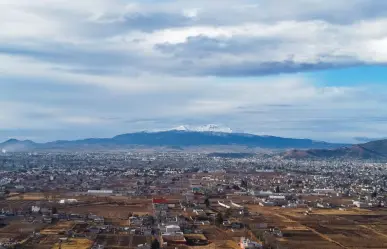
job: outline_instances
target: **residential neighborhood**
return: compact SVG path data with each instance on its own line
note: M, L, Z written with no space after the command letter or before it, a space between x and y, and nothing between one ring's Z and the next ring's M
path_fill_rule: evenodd
M259 155L240 158L219 157L201 153L107 153L2 153L1 160L0 242L3 247L14 248L50 248L74 245L78 248L152 248L157 244L161 248L205 247L212 248L310 248L309 235L314 233L313 241L319 241L319 248L335 248L338 244L355 243L370 243L363 239L370 234L378 238L376 243L382 247L387 245L382 224L387 211L384 207L387 201L386 186L387 164L383 162L356 161L296 160L266 158ZM345 234L352 240L328 239L331 235L324 232L331 228L333 234ZM365 233L356 236L349 233L352 226L362 227ZM310 234L304 238L302 234Z

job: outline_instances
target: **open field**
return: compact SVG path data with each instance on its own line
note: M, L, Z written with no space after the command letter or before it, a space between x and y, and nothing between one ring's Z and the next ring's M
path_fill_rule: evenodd
M209 248L224 249L240 249L239 245L234 241L230 240L224 240L222 241L216 241L213 246L212 244L208 245ZM214 246L215 244L215 248Z
M85 202L89 201L94 202L121 202L127 204L151 204L153 200L149 197L143 196L145 197L137 196L136 197L130 196L108 196L88 195L85 193L79 193L57 192L44 192L46 193L38 192L30 192L28 193L13 193L8 196L7 201L18 201L22 200L33 201L58 201L62 199L76 199L81 202ZM179 196L171 196L167 199L174 199L178 200Z
M282 230L283 234L283 238L279 238L278 240L280 243L282 245L289 248L306 249L310 248L317 249L336 249L341 248L341 247L330 242L310 230Z
M151 237L149 236L127 235L110 235L101 234L97 236L96 243L105 247L103 248L133 248L141 244L145 244L146 243L150 244L151 242Z
M277 243L280 245L290 249L307 249L312 248L316 249L355 248L387 248L387 212L383 209L376 210L358 209L341 210L325 209L314 209L307 216L305 213L306 209L292 209L272 207L262 207L255 205L251 205L249 209L260 214L256 219L252 219L251 223L259 221L267 224L268 227L275 227L280 229L283 233L283 237L277 237Z
M203 233L208 240L210 241L221 240L225 240L229 239L227 232L218 228L214 226L210 226L204 229L203 228Z
M30 236L28 234L12 233L0 233L0 243L7 242L10 240L13 241L21 241L26 239Z
M14 220L9 223L9 224L5 226L0 229L0 243L14 242L23 243L28 239L33 232L38 232L47 225L45 224L33 223L29 223L22 221L18 220Z
M48 226L46 224L32 223L25 222L21 221L12 221L10 224L0 229L0 234L5 233L28 234L29 234L35 231L37 232L39 231L46 226Z
M385 225L368 225L369 228L374 230L375 231L383 234L387 234L387 224L383 224Z
M33 200L22 200L17 199L13 200L0 200L0 208L9 209L27 209L34 205L36 205L37 201Z
M71 229L74 225L74 223L70 221L62 221L48 227L42 230L40 233L44 235L55 235L66 232Z
M264 207L257 205L250 204L245 206L249 208L251 216L236 216L229 221L243 222L252 230L253 235L246 229L233 229L208 225L198 227L203 231L203 235L187 234L186 237L208 240L210 245L199 247L192 247L192 249L213 249L217 248L234 249L238 248L238 242L241 237L253 237L255 241L261 240L272 242L279 248L294 249L337 249L341 248L354 249L368 248L377 249L387 248L387 209L380 208L370 209L349 208L345 210L333 209L312 209L300 208L296 209L275 207ZM10 238L21 242L34 232L40 232L41 235L27 241L23 248L33 248L44 249L59 248L59 238L62 236L66 237L66 232L71 230L78 234L86 234L87 224L77 224L73 221L59 221L53 224L29 223L25 221L23 216L15 216L9 219L9 223L0 229L0 241ZM152 214L152 206L149 199L130 200L126 198L117 198L114 202L110 199L91 197L99 202L90 205L88 202L75 205L68 205L58 206L59 212L79 214L93 214L104 217L107 225L116 225L127 226L129 215L134 214ZM119 232L115 229L114 234L96 234L90 237L95 241L84 239L72 239L68 242L63 242L60 248L90 248L94 242L103 246L107 249L134 248L140 244L151 243L152 237L148 236L133 235L123 231ZM37 201L23 199L8 201L8 205L19 206L34 205ZM283 236L276 236L268 232L270 228L278 228ZM177 209L171 210L171 214L180 214L181 210ZM6 204L0 201L0 206ZM114 231L105 231L109 233Z
M235 249L239 249L238 243L240 239L240 237L249 237L247 231L243 230L245 229L230 231L226 231L217 227L213 226L208 226L204 228L203 229L203 233L210 243L210 244L206 246L200 247L198 248L204 248L209 249L214 248ZM197 248L196 245L195 247L191 247L193 248ZM199 235L200 237L203 235Z
M203 240L207 240L207 238L202 234L184 234L184 236L187 240L187 238L190 239L196 239Z
M12 196L6 199L9 200L33 200L37 201L41 200L45 200L49 198L49 195L46 195L42 193L24 193L26 194L21 194Z
M51 249L56 245L54 244L58 243L61 237L62 236L56 235L42 235L42 236L36 239L29 240L26 244L23 245L23 248L27 248L27 249L31 248L36 249Z
M90 214L90 213L107 218L128 219L130 214L136 214L140 215L151 214L152 212L151 206L147 204L141 205L109 205L106 204L102 205L89 205L71 206L58 209L69 213L84 214Z
M62 242L60 245L60 243L56 243L53 248L54 249L60 249L58 248L65 249L88 249L92 247L93 243L93 242L87 239L69 239L69 241Z

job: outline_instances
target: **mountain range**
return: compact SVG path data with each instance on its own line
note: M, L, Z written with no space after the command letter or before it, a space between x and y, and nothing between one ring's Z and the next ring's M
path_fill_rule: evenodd
M346 144L336 144L305 139L300 139L286 138L271 136L261 136L243 133L233 133L227 129L219 132L213 127L208 127L211 131L202 130L197 131L183 128L166 131L154 132L138 132L119 135L112 138L93 138L80 140L66 141L57 141L45 143L38 143L28 140L23 141L12 139L0 144L0 150L13 152L14 151L51 150L103 149L133 148L137 146L146 147L168 147L182 149L189 147L230 146L240 146L250 148L277 149L329 149L340 148Z
M198 126L184 125L174 128L170 130L180 131L205 132L214 132L229 133L233 133L233 131L231 128L214 124L210 124L206 125Z
M347 144L337 144L307 139L301 139L287 138L272 136L262 136L244 133L233 133L231 129L214 125L208 125L199 127L181 126L168 131L148 132L138 132L119 135L111 138L93 138L78 140L66 141L62 140L44 143L38 143L28 140L20 141L22 140L11 139L0 144L0 151L5 152L17 152L43 150L90 150L152 148L158 147L182 150L189 148L207 148L211 147L218 148L228 148L228 151L234 151L238 148L243 148L238 152L257 148L273 150L283 150L279 154L285 158L294 158L298 159L309 158L348 158L371 159L387 159L387 139L370 142L362 144L351 145Z
M341 159L346 158L369 159L387 159L387 139L382 140L374 141L368 143L360 144L333 149L323 149L295 150L290 150L282 154L286 158L322 158Z

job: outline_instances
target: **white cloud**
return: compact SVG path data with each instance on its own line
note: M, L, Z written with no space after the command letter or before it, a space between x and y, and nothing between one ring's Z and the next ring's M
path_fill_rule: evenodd
M0 13L0 41L4 44L10 44L2 49L2 53L12 53L10 46L21 56L41 56L41 60L51 59L50 64L55 61L53 48L60 51L70 47L71 51L65 50L61 53L80 53L63 62L59 57L56 62L70 66L78 66L83 63L92 68L96 68L97 61L79 61L79 56L103 53L110 59L117 62L111 67L118 67L124 70L129 66L133 69L141 72L149 70L164 73L173 74L180 70L187 74L226 75L214 66L237 67L254 66L257 75L283 72L284 63L292 62L296 70L304 70L300 64L318 68L320 63L325 63L325 67L362 63L386 63L387 57L384 44L387 37L387 14L379 8L387 4L376 1L355 0L350 4L346 1L326 1L306 0L286 1L282 0L262 1L258 4L248 0L238 1L199 1L194 4L185 1L149 3L123 1L119 0L75 1L41 1L7 0L2 2ZM272 69L267 71L265 63L281 62L276 66L271 64ZM170 49L162 54L157 48L164 45ZM342 15L350 20L338 22L336 17ZM190 70L183 70L188 61ZM372 17L366 10L374 11ZM120 53L122 57L118 60L116 53ZM137 62L130 65L133 60Z
M354 137L365 136L378 137L375 133L385 131L385 121L387 121L387 112L380 103L387 94L385 89L371 86L367 89L363 87L332 87L320 86L310 79L300 76L275 76L256 79L236 79L223 81L216 78L196 79L165 77L161 79L145 77L139 77L137 84L143 83L148 86L146 91L127 88L107 91L104 86L94 86L92 91L85 88L73 96L67 92L55 96L55 100L48 95L36 95L13 102L1 103L0 116L2 130L18 129L53 130L73 129L82 132L81 137L113 135L132 131L162 129L186 124L199 125L209 123L222 123L235 130L263 134L280 135L290 137L308 137L321 140L338 141L350 141ZM59 138L52 135L52 139L74 138L70 133L64 133ZM48 92L56 90L58 83L49 85ZM379 98L370 98L375 90L379 92ZM29 96L28 92L33 91L34 85L26 89L24 94ZM50 140L42 135L42 139Z
M0 129L45 129L50 128L81 130L86 136L95 134L109 127L111 134L134 130L166 128L191 122L199 124L224 122L233 128L258 133L339 140L355 136L376 137L376 133L386 131L381 124L386 115L382 97L375 98L375 91L385 97L385 89L365 89L358 86L323 86L302 74L271 76L281 73L291 73L357 65L385 64L387 60L387 2L375 0L292 0L266 0L262 1L244 0L151 1L91 0L76 1L58 0L31 1L27 0L2 0L0 4L0 96L9 100L0 111ZM21 84L19 89L11 84Z

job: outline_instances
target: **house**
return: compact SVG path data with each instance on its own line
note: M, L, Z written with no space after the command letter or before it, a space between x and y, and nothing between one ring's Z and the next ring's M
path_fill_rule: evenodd
M187 242L183 234L184 233L179 233L181 234L163 234L162 237L164 243L166 242L168 245L171 244L173 245L186 244Z
M196 215L201 216L202 215L206 215L206 214L203 209L193 209L193 211Z
M152 201L153 208L156 210L167 210L168 208L168 201L164 198L153 198Z
M357 201L353 201L353 205L358 208L366 208L370 206L367 204L368 203Z
M33 213L38 213L41 209L39 206L33 206L32 205L31 210Z
M41 209L40 207L40 212L44 214L51 214L51 208L43 207Z
M101 230L101 229L97 227L92 227L88 228L88 231L93 234L99 234Z
M180 226L176 225L167 225L165 228L166 233L176 233L181 232Z
M242 223L237 222L233 222L231 225L232 228L235 229L240 229L244 227L244 224Z
M142 220L140 217L136 216L131 216L133 217L129 217L129 225L132 226L141 226L143 221Z
M95 217L93 220L94 222L100 224L104 224L104 217Z
M273 206L276 204L274 202L266 201L262 201L258 204L261 206Z
M63 199L59 201L59 204L73 204L79 202L75 199Z
M51 224L52 222L52 217L45 216L47 217L43 217L43 223Z
M243 249L256 249L263 248L263 244L261 243L257 243L259 242L252 241L244 237L241 237L239 244L240 248Z

